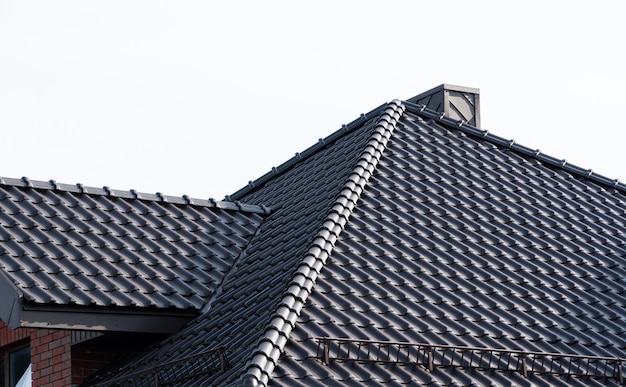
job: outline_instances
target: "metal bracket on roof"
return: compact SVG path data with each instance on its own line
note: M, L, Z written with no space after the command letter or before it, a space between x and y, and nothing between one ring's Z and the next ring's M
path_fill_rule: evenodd
M226 347L222 346L194 355L172 361L159 364L151 368L146 369L117 378L111 379L101 383L94 384L93 387L99 387L119 385L151 385L155 386L168 385L176 385L186 381L188 383L198 376L223 372L231 368L226 355Z
M609 357L525 351L496 348L485 348L419 343L397 342L323 337L316 339L318 344L317 355L327 366L331 360L381 363L390 364L423 365L433 372L435 367L458 367L485 370L516 371L526 377L530 374L544 374L613 379L623 384L623 369L625 359Z

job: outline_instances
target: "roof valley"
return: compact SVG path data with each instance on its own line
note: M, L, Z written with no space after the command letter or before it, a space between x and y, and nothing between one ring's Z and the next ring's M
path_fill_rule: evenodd
M218 285L215 290L211 295L209 299L206 300L203 306L201 311L201 315L208 313L211 308L213 304L221 295L223 291L223 287L237 267L240 261L242 261L247 255L247 251L249 247L250 241L257 237L261 232L263 223L261 222L253 234L249 237L245 248L241 250L241 251L232 264L223 275L222 280Z
M300 265L296 270L285 294L269 321L269 325L263 333L252 352L238 383L242 386L266 386L294 327L301 310L310 294L320 272L323 268L360 197L368 181L373 174L386 146L398 122L404 113L405 107L401 101L393 100L379 117L374 131L342 188Z

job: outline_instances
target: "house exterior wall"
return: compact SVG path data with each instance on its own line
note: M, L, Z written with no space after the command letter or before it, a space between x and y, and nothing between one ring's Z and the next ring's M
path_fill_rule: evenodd
M3 321L0 320L0 350L5 347L23 341L28 340L30 337L32 329L28 328L23 328L11 329L6 326Z
M49 387L66 386L71 386L71 332L67 331L52 329L21 328L11 329L0 320L0 353L16 345L29 344L31 351L32 376L33 386Z
M44 387L56 387L77 386L96 370L106 365L116 352L114 349L89 346L88 342L72 345L74 331L68 330L29 328L23 328L11 329L0 320L0 354L13 349L17 346L29 344L31 352L32 376L33 386Z
M32 329L31 334L31 358L33 366L33 371L32 378L34 386L71 386L71 331L51 329Z

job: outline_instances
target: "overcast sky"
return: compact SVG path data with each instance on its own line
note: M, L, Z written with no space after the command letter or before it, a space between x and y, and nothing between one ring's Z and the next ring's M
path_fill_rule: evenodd
M266 1L0 1L0 176L62 182L127 190L220 199L242 187L359 116L387 101L410 98L442 83L480 88L482 127L493 133L615 179L626 181L624 142L626 138L625 13L621 2L533 1L379 1L286 2Z

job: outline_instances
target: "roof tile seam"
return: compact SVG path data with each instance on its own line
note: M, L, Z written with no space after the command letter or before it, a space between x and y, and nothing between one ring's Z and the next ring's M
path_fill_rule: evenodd
M592 169L585 169L574 164L569 163L564 159L559 159L543 153L538 149L534 150L525 146L518 144L512 139L506 139L490 133L486 130L477 128L468 124L463 120L456 120L445 116L445 113L438 112L426 107L425 105L419 105L405 101L407 111L429 119L435 120L449 127L460 130L461 132L484 140L495 145L506 148L514 152L537 160L542 163L565 171L598 184L606 188L619 190L622 193L626 194L626 184L622 183L617 179L612 179L592 171Z
M271 209L263 205L256 205L232 201L220 201L212 198L206 199L202 199L192 198L186 195L182 195L181 197L165 195L159 192L153 194L137 192L133 189L126 191L112 189L107 186L100 188L85 186L79 183L75 185L57 183L54 179L47 182L34 180L24 177L20 179L8 178L0 176L0 186L6 186L20 188L25 188L85 194L91 196L99 196L164 203L191 205L199 207L219 208L220 209L251 213L267 214L271 212Z
M333 248L354 209L367 182L373 174L385 148L398 122L404 113L405 107L400 100L390 102L377 120L376 127L350 175L347 179L301 263L295 271L288 288L272 316L269 324L258 341L239 379L239 385L244 386L254 385L267 386L273 371L293 329L311 291Z

